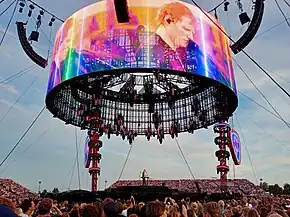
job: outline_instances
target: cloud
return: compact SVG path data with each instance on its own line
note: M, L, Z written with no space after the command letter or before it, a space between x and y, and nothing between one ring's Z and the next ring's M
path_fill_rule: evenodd
M14 95L18 95L19 93L19 92L13 85L5 84L4 85L2 84L1 83L0 88L1 90L12 94Z

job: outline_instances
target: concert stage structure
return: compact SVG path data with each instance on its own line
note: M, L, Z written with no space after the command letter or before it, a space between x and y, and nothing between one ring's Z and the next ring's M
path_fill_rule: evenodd
M47 108L53 115L66 123L88 131L88 136L86 150L86 165L92 177L92 191L96 192L101 169L99 165L102 155L98 152L103 145L100 139L104 134L109 138L113 135L119 136L131 145L136 137L141 135L146 137L148 141L155 137L160 143L164 143L165 135L169 134L173 140L182 132L194 133L194 131L214 125L214 131L220 135L214 140L219 148L216 155L220 163L217 167L217 171L220 175L221 184L226 186L228 170L227 161L230 155L227 146L231 149L232 154L240 153L240 141L236 142L237 146L232 145L231 132L231 126L226 123L238 106L238 100L231 55L229 39L221 33L222 25L209 14L190 4L180 1L125 0L121 1L105 0L88 6L78 11L66 20L57 33L55 41L46 99ZM240 154L236 163L240 163Z
M194 200L204 200L208 199L213 200L226 199L239 198L243 196L248 196L261 195L265 192L246 179L229 179L227 183L228 185L228 191L224 193L219 184L219 179L197 179L199 180L184 179L179 180L148 180L147 186L144 186L142 180L119 180L103 191L92 192L81 190L63 192L59 194L53 194L49 193L46 195L42 195L42 197L48 196L59 200L60 201L65 201L65 200L77 202L93 202L99 199L104 200L102 199L108 198L125 200L129 200L133 195L136 201L150 201L158 199L163 201L167 196L177 200L184 199L188 197ZM242 186L248 186L246 188Z

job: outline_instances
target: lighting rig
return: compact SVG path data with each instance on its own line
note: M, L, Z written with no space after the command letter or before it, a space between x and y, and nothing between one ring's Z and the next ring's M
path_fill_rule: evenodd
M33 2L28 5L26 1L25 0L21 0L19 3L19 10L18 10L20 14L24 14L25 6L27 6L28 10L27 17L27 21L23 22L24 21L18 21L16 22L18 37L21 45L24 51L31 60L41 67L44 68L46 67L48 63L48 59L43 57L35 51L32 45L33 42L38 42L39 40L40 35L39 30L41 27L44 17L46 10L39 6L34 4ZM27 32L26 28L28 25L30 18L33 17L33 13L36 9L37 7L39 10L37 17L36 16L35 30L32 30L29 36L28 38L27 36ZM56 19L53 14L49 14L52 16L48 23L48 27L52 27L54 22L56 21Z
M238 40L234 41L232 41L233 43L230 47L234 54L237 54L247 46L249 45L249 44L254 38L257 33L259 28L261 24L264 13L264 0L253 0L252 3L252 10L254 10L254 12L252 18L250 18L247 12L243 10L243 5L241 1L242 0L235 0L240 12L239 17L239 18L241 25L245 25L245 24L249 23L249 25L247 29L244 33ZM224 11L227 12L229 8L230 2L226 0L219 4L211 10L210 9L209 13L214 13L215 18L218 19L218 14L217 12L219 7L223 5L224 7Z

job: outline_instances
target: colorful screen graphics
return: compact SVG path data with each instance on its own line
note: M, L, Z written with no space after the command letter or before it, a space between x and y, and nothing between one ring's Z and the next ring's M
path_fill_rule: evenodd
M116 18L113 0L106 0L86 7L80 10L67 19L56 34L47 93L56 86L63 82L78 76L106 71L122 69L142 69L162 68L165 73L171 70L183 73L191 73L213 79L227 86L236 94L236 89L230 50L229 41L204 13L194 6L180 1L152 0L141 1L137 0L128 0L130 23L118 23ZM212 18L220 28L224 29L218 21Z
M86 167L88 163L89 151L89 141L90 141L89 137L87 137L85 142L84 155L84 163Z
M235 165L240 165L241 161L241 145L239 136L237 132L233 129L232 129L230 133L230 138L231 142L229 147L231 152L232 158Z

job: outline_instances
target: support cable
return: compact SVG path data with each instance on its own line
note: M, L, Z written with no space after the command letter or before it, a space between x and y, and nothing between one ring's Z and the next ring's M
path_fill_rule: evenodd
M9 11L9 8L18 0L13 0L15 1L11 2L9 6L0 13L0 18L8 9Z
M274 83L277 86L290 98L290 93L279 84L260 64L243 49L241 49L241 52L252 62ZM222 33L225 36L233 43L235 43L235 42L220 26L214 21L212 17L208 14L193 0L191 0L196 7L214 24Z
M249 120L255 124L255 125L266 133L270 136L278 143L286 150L289 152L290 152L290 150L283 142L278 139L272 134L265 129L264 128L264 127L259 124L251 119L249 117Z
M11 105L7 112L0 118L0 126L2 122L7 116L10 112L15 106L22 98L32 86L39 78L41 74L39 73L32 81L25 89L21 94L16 100L13 104L14 105ZM44 71L43 69L42 71Z
M75 168L77 163L77 160L76 155L74 158L73 165L67 176L68 176L70 177L68 187L70 189L74 173ZM79 138L79 149L81 145L81 140L82 136ZM64 189L65 184L62 184L61 190L62 189Z
M242 65L239 65L237 61L233 58L233 59L235 63L243 73L250 82L258 92L269 105L273 110L280 118L285 124L289 129L290 127L290 126L274 107L266 97L259 89L251 79L241 66Z
M15 14L19 0L18 0L15 2L15 6L14 8L11 16L9 20L5 30L3 34L1 39L0 40L0 48L1 46L2 45L6 35L8 31L10 26Z
M80 174L79 159L79 155L78 140L77 129L75 126L75 140L76 156L77 166L78 178L79 190L81 189L81 185Z
M290 3L285 0L284 0L285 4L289 7L290 7Z
M47 10L46 9L35 2L31 0L26 0L30 2L31 2L31 3L44 11L52 16L56 19L63 23L65 22L65 21L52 13Z
M75 156L73 166L71 172L70 181L69 179L68 189L72 188L71 187L72 182L75 169L77 163L77 159Z
M289 28L290 28L290 23L287 18L285 13L284 13L277 0L274 0L276 4L279 11L283 17Z
M182 156L185 163L188 168L189 171L194 181L195 180L196 182L196 179L187 160L184 153L183 152L183 151L177 139L175 138L176 143Z
M258 180L256 172L254 167L253 164L250 154L248 149L247 144L244 137L244 134L239 121L237 115L235 115L236 121L240 130L243 143L245 147L249 160L252 171L255 179L256 183L258 183Z
M129 157L132 149L133 144L131 144L127 155L124 163L119 176L118 179L119 182L122 176L127 163Z
M34 145L47 133L49 129L46 129L40 136L25 149L22 153L21 157L23 157L23 153L24 154ZM16 161L20 159L15 160L17 159L14 160L9 164L7 166L0 174L0 176L4 173L5 173L6 170L16 162L18 162Z
M34 64L30 66L12 75L7 78L3 79L5 80L0 81L0 87L5 85L22 76L28 72L29 72L34 68L36 67L36 64Z
M44 106L32 122L24 133L16 143L11 150L3 160L0 164L0 169L3 165L13 152L18 146L22 140L23 140L26 135L31 129L39 118L43 112L45 110L46 106Z
M254 39L255 39L269 32L279 26L290 20L289 16L287 19L280 22L267 29L259 34L256 35Z
M253 99L248 96L240 91L238 91L238 93L253 103L262 108L270 114L271 114L280 120L282 119L276 114L271 111L262 105L257 102ZM288 125L290 125L290 123L287 122Z

